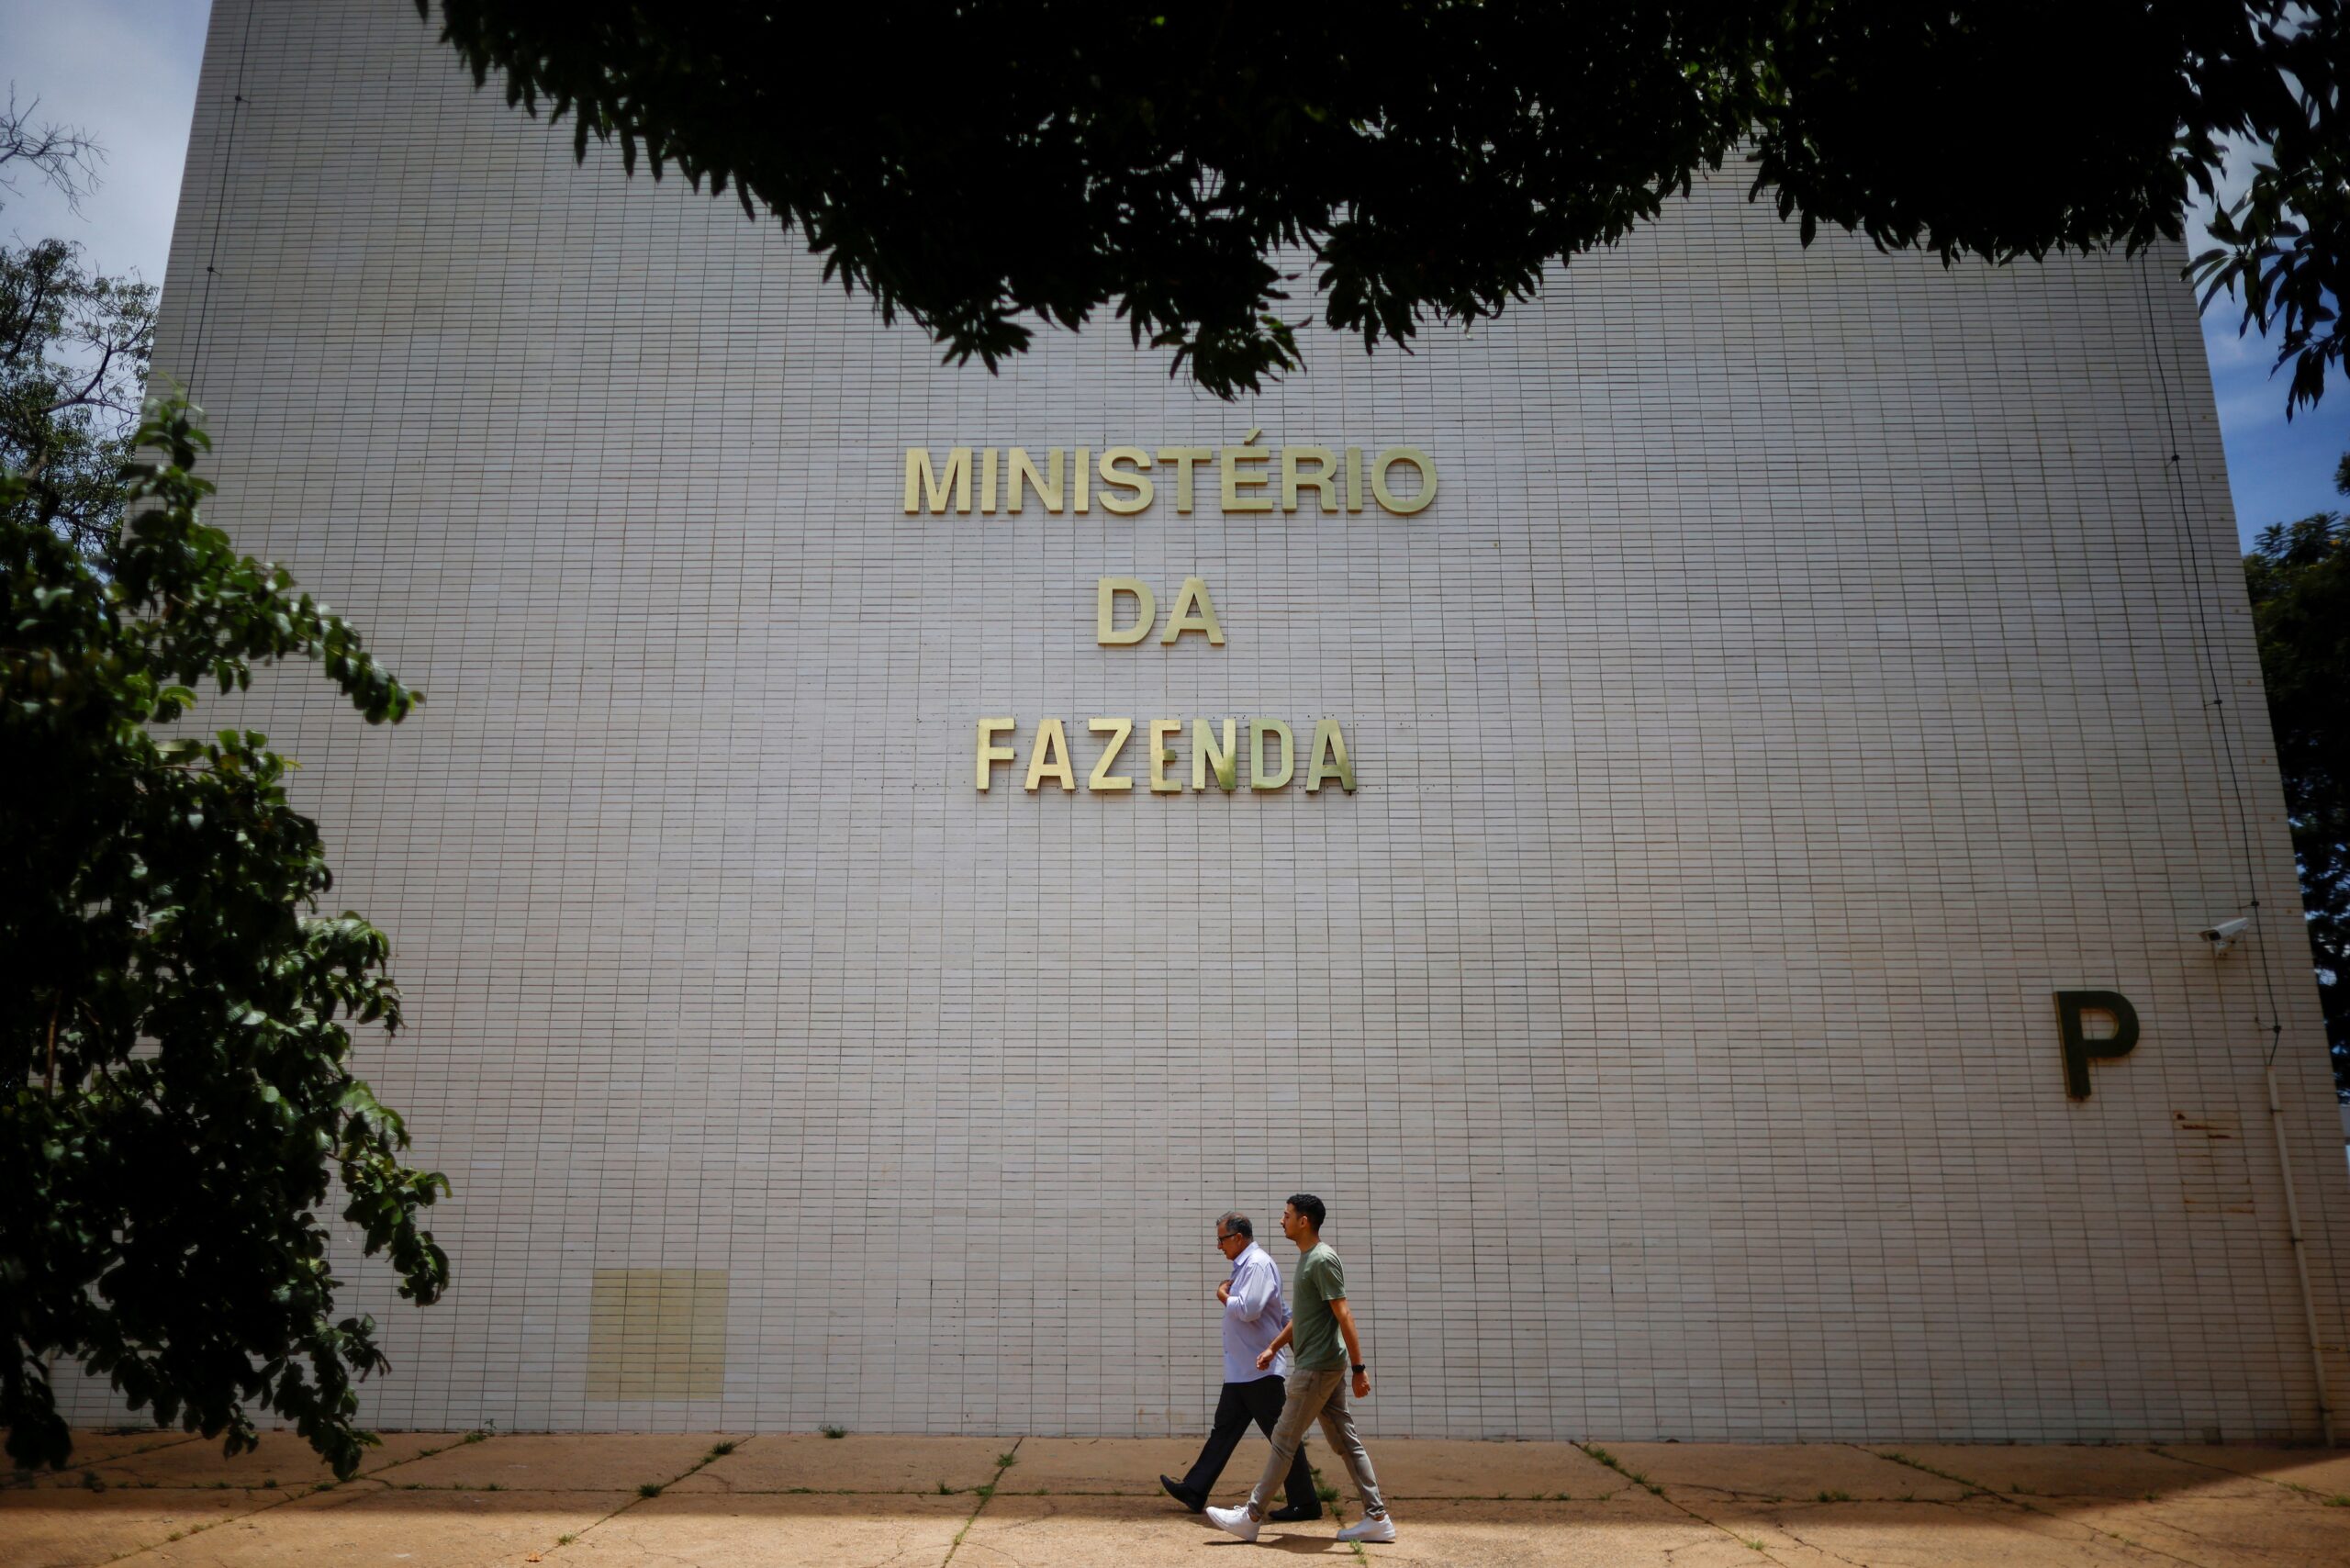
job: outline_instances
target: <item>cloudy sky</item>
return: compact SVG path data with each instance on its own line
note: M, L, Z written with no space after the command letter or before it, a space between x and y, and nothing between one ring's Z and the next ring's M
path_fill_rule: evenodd
M80 241L98 269L162 282L181 175L209 0L0 0L0 57L21 106L38 97L39 118L88 130L106 150L100 187L73 213L51 194L20 179L14 196L0 191L0 232L17 241L56 234ZM2284 416L2284 382L2270 377L2273 352L2259 337L2237 337L2237 313L2221 304L2204 318L2204 335L2225 440L2240 529L2247 539L2264 524L2342 506L2332 483L2335 465L2350 443L2350 390L2337 375L2323 404L2288 422Z

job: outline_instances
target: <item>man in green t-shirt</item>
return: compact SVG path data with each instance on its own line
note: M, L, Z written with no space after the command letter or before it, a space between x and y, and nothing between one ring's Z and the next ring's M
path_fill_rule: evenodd
M1293 1350L1281 1414L1273 1430L1268 1466L1244 1506L1235 1508L1209 1508L1206 1517L1225 1530L1247 1541L1257 1539L1268 1500L1282 1480L1309 1423L1318 1419L1333 1450L1342 1459L1364 1506L1364 1518L1338 1532L1340 1541L1393 1542L1397 1537L1347 1402L1349 1366L1354 1398L1369 1397L1369 1369L1346 1294L1343 1267L1336 1252L1319 1238L1326 1207L1318 1197L1302 1193L1290 1198L1282 1218L1283 1234L1302 1250L1292 1299L1292 1321L1258 1359L1262 1369L1287 1345Z

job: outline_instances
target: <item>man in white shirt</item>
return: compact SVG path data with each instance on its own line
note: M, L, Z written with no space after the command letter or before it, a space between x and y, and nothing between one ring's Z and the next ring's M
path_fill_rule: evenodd
M1259 1358L1290 1323L1278 1266L1253 1240L1252 1222L1244 1215L1227 1212L1216 1223L1216 1247L1233 1263L1230 1277L1216 1287L1216 1297L1223 1306L1222 1327L1225 1381L1210 1433L1199 1457L1182 1482L1160 1475L1163 1489L1190 1510L1199 1513L1248 1426L1253 1421L1270 1438L1281 1411L1291 1355L1281 1350L1269 1367L1259 1368ZM1284 1522L1319 1518L1322 1512L1302 1443L1292 1457L1286 1478L1287 1506L1266 1518Z

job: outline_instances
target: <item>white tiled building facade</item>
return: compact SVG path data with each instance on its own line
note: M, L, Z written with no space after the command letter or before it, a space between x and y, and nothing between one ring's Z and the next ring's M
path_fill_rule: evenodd
M2261 1070L2275 987L2290 1164L2330 1385L2350 1398L2350 1202L2195 310L2177 252L1949 269L1835 234L1805 250L1731 171L1489 327L1431 330L1411 356L1313 335L1307 373L1232 407L1198 396L1112 324L1056 334L992 378L825 286L798 240L670 179L657 185L478 91L408 4L216 3L157 359L210 410L219 522L357 621L429 703L397 730L372 731L308 673L273 678L242 711L307 765L296 793L325 823L345 902L390 930L412 1026L364 1067L457 1193L437 1217L457 1282L427 1312L394 1301L383 1268L352 1260L351 1297L382 1319L397 1370L368 1389L385 1425L1138 1434L1199 1429L1215 1384L1213 1216L1323 1194L1375 1367L1374 1431L1448 1436L2087 1439L2317 1435L2319 1397ZM1441 489L1420 514L1226 516L1208 483L1195 512L906 516L904 449L1228 446L1256 426L1264 444L1425 448ZM1113 796L1019 787L1038 719L1065 720L1087 771L1091 716L1339 719L1360 788ZM1227 643L1099 646L1096 580L1207 581ZM2143 1038L2067 1098L2053 991L2123 992ZM1013 714L1019 762L974 790L974 723ZM2257 893L2265 916L2224 958L2195 935Z

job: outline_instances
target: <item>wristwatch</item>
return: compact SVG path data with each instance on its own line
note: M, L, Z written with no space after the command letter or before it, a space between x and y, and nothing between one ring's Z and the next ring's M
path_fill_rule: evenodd
M1368 1372L1368 1363L1354 1363L1351 1370L1357 1374L1363 1374Z

